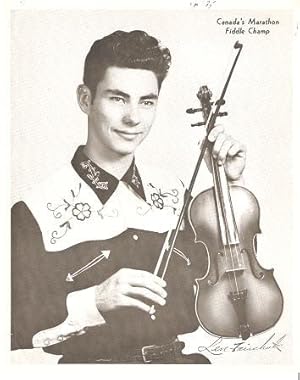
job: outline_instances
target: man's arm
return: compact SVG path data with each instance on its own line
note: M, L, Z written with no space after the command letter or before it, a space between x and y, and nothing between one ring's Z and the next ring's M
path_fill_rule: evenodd
M95 295L96 291L96 287L94 286L89 288L76 291L68 294L66 300L68 316L63 322L53 327L37 332L32 339L33 347L46 347L63 342L76 335L81 335L85 333L88 328L105 324L105 320L99 312L96 306L96 299Z
M66 289L55 279L56 263L52 258L50 253L45 252L40 229L34 217L24 202L19 202L13 206L11 217L11 260L12 284L11 303L12 307L11 314L11 324L12 336L11 349L17 349L39 347L44 347L61 342L76 334L82 334L85 328L106 323L96 307L96 288L92 287L67 294Z
M11 309L12 349L27 348L32 348L32 338L35 333L54 325L65 319L67 315L66 303L65 301L66 295L64 290L54 281L50 265L52 265L45 252L41 234L39 227L30 211L24 202L19 202L13 206L11 216Z

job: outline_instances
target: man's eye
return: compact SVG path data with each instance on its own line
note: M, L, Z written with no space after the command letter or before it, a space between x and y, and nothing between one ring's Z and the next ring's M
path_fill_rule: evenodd
M115 96L111 97L110 96L110 100L112 100L112 101L117 103L121 103L125 104L125 99L121 97Z
M144 100L142 103L144 106L149 107L154 106L154 101L148 100Z

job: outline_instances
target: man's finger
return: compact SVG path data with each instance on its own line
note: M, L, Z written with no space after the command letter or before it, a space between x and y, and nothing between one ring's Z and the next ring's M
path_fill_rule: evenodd
M124 296L122 300L122 306L130 307L134 307L138 309L147 312L145 313L150 313L151 307L142 301L139 300L128 296Z
M211 142L213 142L217 139L218 135L224 132L224 127L222 125L218 125L214 127L211 131L208 136L208 140Z
M214 158L217 158L219 156L219 152L223 144L226 139L227 136L223 133L222 133L217 136L217 137L212 148L212 154Z
M166 290L162 287L156 283L155 283L152 278L145 277L147 276L140 278L133 278L129 281L129 285L131 285L131 287L138 287L145 288L163 298L165 298L167 294Z
M224 164L225 160L227 156L228 152L230 149L233 143L233 140L229 139L228 140L224 140L224 141L220 149L217 157L216 157L218 164Z
M155 283L161 287L165 287L166 285L166 281L159 277L147 271L141 270L132 270L133 272L131 277L131 281L137 281L141 280L142 281L147 280Z
M167 294L165 292L165 297L162 297L157 294L146 288L140 287L131 287L127 295L134 297L132 298L137 298L142 297L147 300L151 302L149 303L154 303L158 304L162 306L165 305L166 301L166 299L165 298Z
M245 146L240 144L241 143L235 142L231 147L228 152L228 155L232 157L236 156L238 153L242 153L239 155L244 156L246 155L246 150Z

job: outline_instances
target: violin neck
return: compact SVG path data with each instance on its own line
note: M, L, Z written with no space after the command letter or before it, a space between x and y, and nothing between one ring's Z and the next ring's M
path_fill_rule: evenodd
M213 177L217 211L218 218L222 242L223 246L234 245L239 244L239 240L235 218L230 195L230 189L224 167L223 165L218 165L215 159L211 155L212 167L212 171Z

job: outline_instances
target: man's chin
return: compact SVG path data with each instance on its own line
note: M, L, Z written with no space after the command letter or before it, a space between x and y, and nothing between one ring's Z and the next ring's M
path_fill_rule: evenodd
M116 153L118 154L120 158L128 156L134 155L135 151L136 150L121 150Z
M119 155L123 157L124 156L133 155L135 152L137 148L140 144L142 142L137 143L136 141L135 143L123 144L116 149L116 151Z

